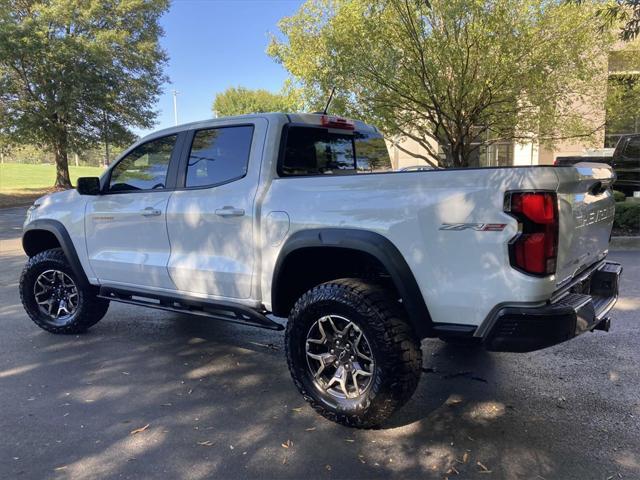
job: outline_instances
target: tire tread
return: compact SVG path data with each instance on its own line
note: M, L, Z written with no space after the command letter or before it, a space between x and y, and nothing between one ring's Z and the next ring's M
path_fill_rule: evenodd
M70 270L69 264L61 248L57 248L43 251L29 258L22 271L19 284L20 298L25 310L34 323L44 330L56 334L75 334L82 333L100 321L108 311L109 301L97 297L95 288L88 288L82 289L81 303L78 311L72 322L62 326L52 325L44 321L30 303L26 295L26 289L31 288L31 277L43 263L56 264L60 267ZM83 288L76 284L78 289Z
M391 416L395 411L408 401L416 389L421 375L422 355L418 338L410 324L400 303L392 297L387 289L374 283L359 279L345 278L332 281L316 286L304 294L295 304L288 321L286 333L288 339L296 327L296 319L306 307L320 300L335 299L346 300L364 316L375 319L367 324L374 332L378 344L383 346L384 356L375 359L379 366L386 370L387 384L378 389L378 395L368 397L368 407L358 414L336 412L314 398L296 375L293 365L292 351L288 344L286 349L287 359L294 383L305 399L320 414L324 417L347 426L359 428L373 428L378 426Z

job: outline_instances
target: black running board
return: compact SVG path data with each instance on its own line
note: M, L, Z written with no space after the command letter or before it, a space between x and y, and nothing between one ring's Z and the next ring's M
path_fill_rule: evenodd
M101 287L98 297L112 301L180 313L204 317L245 325L274 330L283 330L284 326L268 318L263 312L238 304L215 302L190 298L190 299L132 291L108 287Z

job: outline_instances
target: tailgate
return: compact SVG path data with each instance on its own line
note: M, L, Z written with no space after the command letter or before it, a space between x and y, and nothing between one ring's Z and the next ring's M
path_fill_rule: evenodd
M611 186L615 178L612 167L601 163L579 163L571 167L559 167L556 171L558 176L559 236L557 272L557 285L563 284L581 270L603 258L607 254L615 207Z

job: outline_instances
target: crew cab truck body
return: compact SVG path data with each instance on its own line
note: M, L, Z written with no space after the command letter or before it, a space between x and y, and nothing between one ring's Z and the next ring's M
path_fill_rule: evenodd
M273 113L210 120L160 131L135 143L98 179L79 179L78 189L42 197L30 209L24 226L23 247L30 258L21 277L21 294L26 311L39 326L54 333L82 332L102 318L112 300L278 329L284 326L267 314L288 318L285 343L291 375L302 394L323 416L359 428L378 425L413 394L421 372L420 339L427 337L481 343L490 350L529 351L565 341L584 331L609 328L608 313L617 299L620 265L605 260L613 220L612 169L603 163L572 166L393 171L384 141L375 127L328 115Z

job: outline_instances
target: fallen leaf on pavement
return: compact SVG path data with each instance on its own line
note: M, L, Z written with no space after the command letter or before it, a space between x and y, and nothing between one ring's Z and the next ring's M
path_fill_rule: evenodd
M316 427L309 427L311 428L307 428L304 430L308 432L312 431L315 431L316 429Z
M198 445L205 446L212 446L215 444L211 441L207 440L208 441L197 442Z
M479 466L481 470L479 473L491 473L491 470L489 469L483 464L479 461L476 462L477 466Z
M463 463L467 463L469 459L469 455L468 452L465 452L463 455L462 461L463 459Z
M287 440L287 441L281 444L282 447L287 449L293 446L293 442L291 440Z
M146 424L145 426L135 429L130 432L131 435L134 435L143 432L149 428L150 424Z
M331 465L327 464L328 465L325 465L326 470L331 471L332 469Z
M298 407L296 408L292 408L292 411L298 413L302 411L302 407Z

